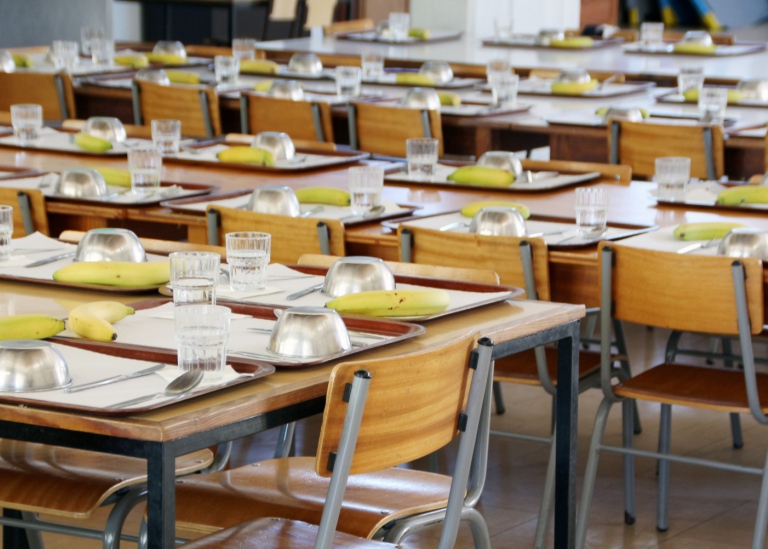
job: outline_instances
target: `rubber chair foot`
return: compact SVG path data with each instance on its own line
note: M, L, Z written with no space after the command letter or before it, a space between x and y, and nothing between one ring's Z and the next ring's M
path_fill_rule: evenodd
M626 525L634 525L636 521L636 517L626 512L625 513L624 521Z
M734 449L741 449L744 447L744 443L743 442L741 443L734 443L733 446Z
M633 433L636 435L642 434L643 430L642 427L640 427L635 429L634 428Z
M657 526L656 530L659 532L663 533L668 531L668 528L660 528Z
M506 410L505 407L500 407L502 408L496 408L496 412L495 410L496 415L502 415L504 414Z

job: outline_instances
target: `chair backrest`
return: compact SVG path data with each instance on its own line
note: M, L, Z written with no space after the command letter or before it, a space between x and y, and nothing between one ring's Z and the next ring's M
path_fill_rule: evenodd
M19 189L7 188L0 188L0 204L13 207L14 234L16 237L31 234L36 231L49 236L49 227L44 196L42 191L34 189Z
M385 261L393 274L398 275L427 277L497 285L501 282L499 276L495 271L481 269L437 266L412 263ZM303 254L298 261L299 265L330 267L340 256L309 254Z
M398 229L400 255L401 261L432 265L455 267L467 267L492 270L498 273L502 284L526 288L526 294L530 299L532 287L536 289L537 299L546 300L551 299L548 259L548 249L543 239L537 238L480 235L471 233L459 233L435 230L412 226L405 227L401 225Z
M207 212L209 244L221 246L225 244L225 235L230 232L245 231L257 231L272 234L270 262L287 263L296 263L303 253L326 253L334 255L345 255L344 228L343 222L336 220L319 220L315 218L301 218L259 213L230 208L209 206Z
M334 141L333 129L330 104L322 102L296 101L288 99L277 98L246 92L241 95L241 131L246 134L255 134L265 131L279 131L287 133L294 139L313 141L330 142Z
M134 116L136 124L148 126L152 120L161 119L176 119L181 121L181 130L183 136L211 138L222 134L218 97L215 88L206 86L188 85L163 85L147 81L133 80L133 94Z
M649 178L653 176L655 171L655 159L659 157L676 156L691 158L691 177L711 180L720 178L724 173L724 146L723 127L719 125L685 124L666 124L648 121L640 122L631 122L627 120L611 119L608 125L610 163L630 165L634 175Z
M64 72L51 74L47 73L20 72L10 73L0 72L0 111L9 111L11 105L23 103L40 104L42 107L44 120L61 120L76 116L76 111L71 77Z
M305 0L307 12L306 20L304 24L305 29L318 26L323 27L329 25L333 22L335 9L337 4L337 0Z
M335 22L323 26L324 36L331 36L337 34L365 31L375 29L375 24L371 18L358 19Z
M612 164L589 162L583 162L564 160L550 160L546 161L542 160L521 159L522 169L537 171L584 172L599 172L603 183L611 182L621 185L630 185L632 178L632 170L630 166L619 164L620 165Z
M407 107L356 102L349 105L349 119L351 148L385 156L406 157L406 138L430 137L440 139L439 156L443 156L443 138L440 111L436 110L407 108Z
M177 241L162 240L158 239L138 237L145 251L152 253L165 254L180 251L207 251L219 253L223 259L226 255L226 247ZM59 236L60 240L76 243L79 243L86 233L84 231L70 230L65 230Z

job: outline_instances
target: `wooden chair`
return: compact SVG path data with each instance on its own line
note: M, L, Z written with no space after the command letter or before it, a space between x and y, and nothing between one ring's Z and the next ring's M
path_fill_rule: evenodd
M605 374L611 370L611 358L604 354L601 367L604 398L599 407L591 442L577 527L577 547L584 546L599 453L609 451L623 454L625 462L625 520L629 525L635 522L634 493L634 455L658 459L658 495L657 530L664 532L668 527L669 461L763 475L752 547L756 549L764 546L768 508L768 473L763 462L757 467L671 454L671 405L732 413L751 414L759 424L768 424L768 375L755 372L752 336L761 333L765 320L762 261L752 258L735 260L731 258L679 254L639 249L612 243L602 243L599 249L601 275L602 319L604 328L617 321L706 334L738 337L742 348L744 370L690 365L670 361L650 368L631 378L612 385ZM607 418L613 403L623 403L625 416L633 412L625 404L628 398L661 404L658 452L633 450L631 438L625 436L623 446L611 446L602 441ZM603 342L610 338L610 330L600 329Z
M307 13L304 25L305 30L314 27L325 27L333 23L334 16L334 12L337 4L337 0L305 0L305 4Z
M269 40L269 30L272 23L290 23L290 28L288 34L288 38L295 38L299 37L302 25L301 22L306 11L305 0L270 0L269 5L269 12L267 16L264 20L264 25L262 33L262 40Z
M9 111L11 105L25 103L40 104L42 107L44 120L62 120L76 116L76 110L71 76L63 72L53 74L49 73L18 72L10 73L0 72L0 111Z
M338 34L369 31L375 29L375 24L373 20L368 18L350 20L335 22L323 26L324 36L332 36Z
M215 88L207 86L187 85L172 85L168 86L146 81L134 80L132 84L134 117L136 124L148 126L152 120L161 119L177 119L181 121L181 130L183 135L193 137L214 138L222 133L218 98Z
M207 210L207 219L209 244L221 246L225 244L225 235L230 232L243 231L255 231L266 232L272 235L270 261L280 263L296 263L302 253L322 253L336 255L345 255L344 224L337 220L320 220L313 218L300 218L259 213L230 208L209 206Z
M487 526L474 506L482 491L485 469L489 405L488 401L491 341L483 339L473 353L475 337L469 336L395 357L343 363L335 367L331 376L316 457L296 457L265 461L216 474L195 476L177 487L176 519L184 527L203 531L232 526L255 517L282 516L281 522L261 521L222 531L182 547L197 549L205 547L304 547L318 539L315 547L328 548L335 529L350 535L336 535L336 547L382 547L364 539L357 540L349 536L379 539L388 543L398 543L405 535L443 521L441 547L453 547L460 519L469 521L477 546L490 547ZM440 449L459 435L457 460L452 476L395 467ZM358 397L365 383L370 384L364 410ZM268 535L267 528L280 537L281 544ZM360 414L359 435L354 436ZM319 524L319 529L304 523Z
M608 125L608 131L610 163L630 165L633 175L650 178L655 174L655 158L669 156L679 156L691 158L691 177L712 180L718 179L724 175L724 144L723 129L722 125L679 124L659 123L654 121L634 122L618 119L610 119Z
M417 109L398 106L391 106L369 103L355 102L349 104L349 120L350 142L352 148L379 155L405 158L406 154L406 138L428 137L439 139L439 156L443 157L443 138L440 114L439 110Z
M296 101L288 99L276 98L248 92L243 92L240 97L241 127L242 132L246 134L255 134L265 131L281 131L289 134L292 139L323 142L333 142L334 138L330 104L322 102Z
M18 189L5 187L0 189L0 204L13 207L14 225L14 235L30 235L36 231L49 236L49 227L44 196L42 191L34 189Z

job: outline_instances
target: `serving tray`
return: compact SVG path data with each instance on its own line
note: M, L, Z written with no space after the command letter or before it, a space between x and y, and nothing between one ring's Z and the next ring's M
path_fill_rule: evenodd
M536 43L537 36L530 34L518 34L506 39L487 38L482 41L483 46L496 47L528 48L537 49L545 49L557 51L579 51L590 50L620 45L625 41L621 38L609 38L605 39L592 37L593 44L589 46L573 47L560 47L548 45L544 45Z
M621 83L608 83L602 87L598 86L586 92L578 94L558 94L552 93L551 88L554 79L535 78L528 78L520 81L518 92L519 95L530 95L571 98L573 97L586 98L608 98L621 96L644 92L656 85L652 82L633 82L633 81Z
M662 103L682 105L682 104L697 105L699 101L695 100L690 100L685 98L674 91L656 97L656 101ZM728 107L743 107L764 108L768 108L768 101L763 101L746 99L735 102L728 102Z
M429 30L429 38L423 39L409 37L401 41L397 41L392 38L381 37L377 32L372 30L364 32L353 32L334 35L334 39L373 43L379 43L391 45L402 46L454 40L460 39L462 31L434 30Z
M9 166L5 165L0 165L0 180L11 179L15 179L21 177L26 177L41 174L36 170L24 167Z
M651 193L658 203L666 206L687 208L694 207L719 210L744 211L753 211L764 212L768 211L768 204L756 204L722 205L716 203L717 194L721 191L730 188L749 184L744 182L724 182L706 181L697 183L690 184L686 190L685 200L675 201L657 198L655 191Z
M79 147L74 143L73 138L78 131L59 128L42 127L40 137L34 144L20 146L15 136L11 135L0 138L0 147L39 151L73 154L94 157L114 157L127 156L128 150L142 145L151 146L153 141L133 138L128 139L123 143L113 142L110 150L103 152L94 152L85 150Z
M624 52L630 54L657 55L676 55L702 57L723 57L745 55L760 52L766 49L768 45L762 42L737 42L732 45L717 45L715 52L678 52L674 51L674 43L666 43L662 46L649 49L644 48L639 42L624 45Z
M544 119L550 124L579 126L590 127L606 127L606 122L603 116L595 113L596 109L581 110L565 112L545 116ZM680 123L700 124L700 118L698 113L678 112L667 111L658 109L647 109L650 120L674 120ZM723 126L730 128L736 126L740 119L738 116L726 116Z

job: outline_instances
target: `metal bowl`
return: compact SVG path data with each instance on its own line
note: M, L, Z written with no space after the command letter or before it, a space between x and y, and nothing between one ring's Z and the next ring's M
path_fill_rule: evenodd
M742 99L758 101L768 101L768 79L750 79L748 80L742 80L738 85L738 89L741 93Z
M128 229L118 228L98 228L89 230L78 243L75 254L74 261L84 262L103 261L117 261L141 263L147 261L146 253L137 235Z
M160 54L180 56L185 59L187 58L185 47L180 41L158 41L153 49L153 54Z
M127 137L125 128L123 124L118 118L112 117L91 117L86 120L83 130L84 133L110 141L120 142L124 142Z
M312 307L306 306L290 308L283 311L272 330L267 348L271 352L284 356L304 358L324 357L352 349L347 329L341 317L336 311L322 307Z
M322 62L316 54L312 53L297 53L292 56L289 61L288 68L290 72L302 74L315 75L320 74L323 68Z
M71 383L71 379L65 359L49 342L36 340L9 340L0 342L0 391L18 392L52 390L63 388Z
M291 160L295 155L295 147L289 135L283 132L261 132L254 137L251 147L264 149L272 153L274 160Z
M564 40L565 36L564 31L557 29L543 29L538 32L536 39L536 44L548 46L552 41Z
M248 203L247 209L254 212L295 217L300 216L300 205L295 193L290 187L275 185L264 185L253 190Z
M329 269L325 277L322 293L334 298L349 294L377 290L395 290L394 276L385 262L379 258L360 256L348 256L336 260Z
M137 72L134 77L137 80L152 82L163 85L170 85L171 83L169 78L166 72L161 69L157 70L151 69L142 69Z
M711 36L708 32L704 31L696 30L698 31L687 31L681 40L682 43L693 44L699 44L705 46L709 46L713 45L713 41Z
M300 101L304 99L304 91L299 82L294 80L275 80L271 85L268 91L268 95L278 98L284 99L288 99L296 101Z
M717 251L718 255L723 255L729 257L756 257L764 260L768 260L768 230L751 228L734 228L720 241Z
M508 207L492 206L483 208L476 213L470 223L469 232L489 236L526 236L526 227L524 219L518 210Z
M453 79L453 72L451 67L447 62L439 61L430 61L423 63L419 70L419 74L429 77L437 84L441 84L449 82Z
M557 82L574 83L584 84L590 82L591 78L587 70L583 69L568 69L560 71L556 79Z
M607 108L603 116L603 120L607 122L610 118L620 118L635 122L639 122L643 120L642 110L637 107L630 107L612 106Z
M476 165L500 169L508 171L514 175L516 179L522 172L522 165L520 161L512 152L504 151L487 151L477 160Z
M54 186L54 193L61 196L73 197L77 198L98 197L104 196L108 193L105 181L103 177L97 170L88 168L73 168L62 171L57 181Z
M0 50L0 72L14 72L16 67L15 62L11 53L6 50Z
M411 88L406 94L401 101L401 104L410 108L427 109L438 109L439 111L441 105L438 93L432 88L420 88Z

